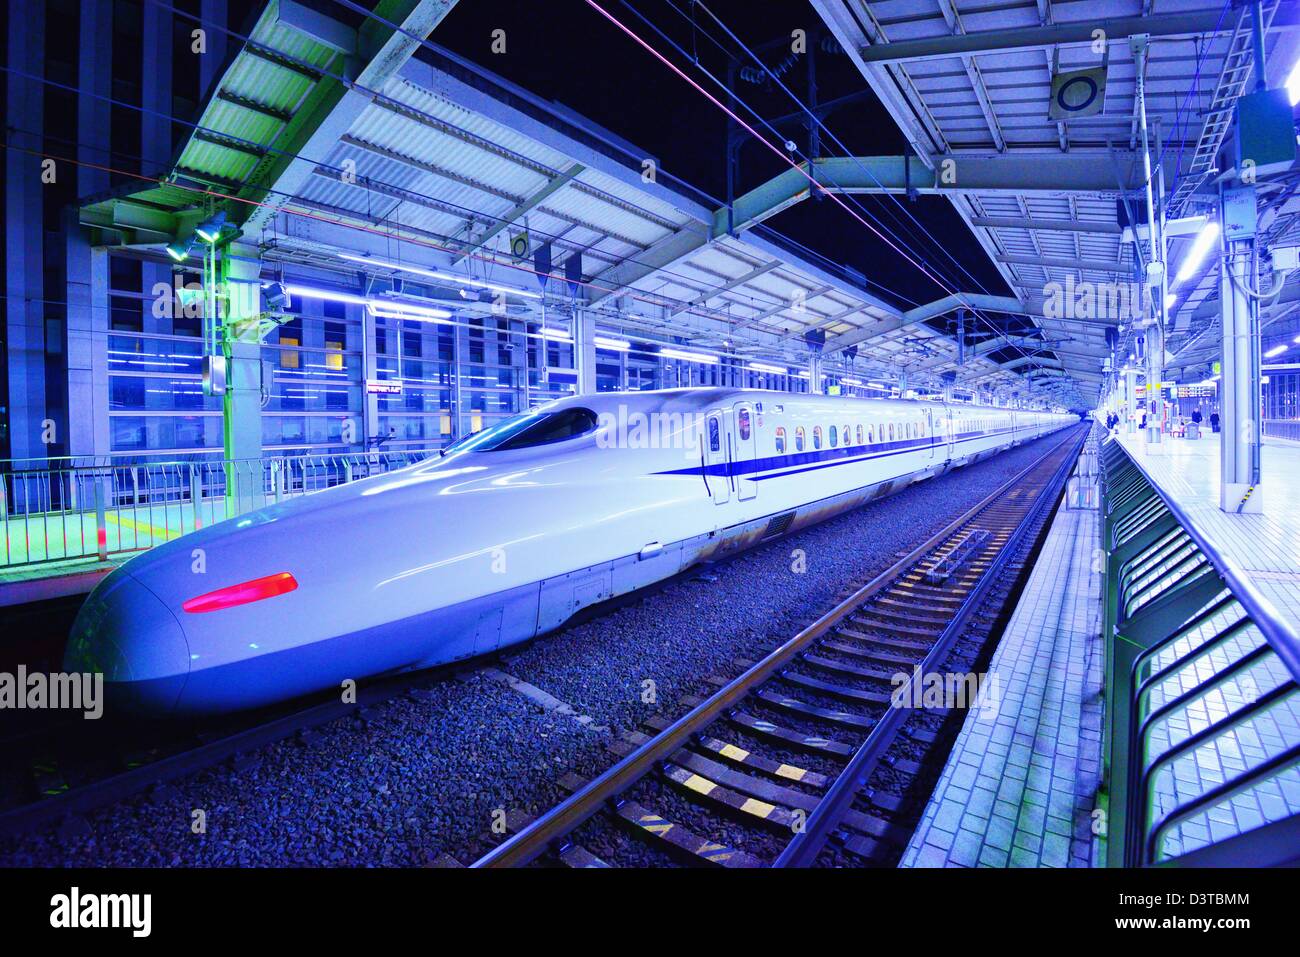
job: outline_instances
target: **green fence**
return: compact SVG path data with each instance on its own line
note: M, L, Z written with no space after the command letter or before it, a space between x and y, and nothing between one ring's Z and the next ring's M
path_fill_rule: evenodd
M1295 631L1150 478L1117 441L1107 441L1101 453L1107 696L1107 865L1266 866L1300 862L1300 642Z

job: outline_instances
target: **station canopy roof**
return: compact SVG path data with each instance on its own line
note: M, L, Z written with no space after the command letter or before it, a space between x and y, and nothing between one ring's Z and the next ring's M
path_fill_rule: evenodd
M1220 155L1239 95L1255 90L1251 5L1208 0L1085 0L1081 2L960 0L812 0L813 5L895 119L917 155L930 166L952 159L957 179L948 196L1020 302L1033 314L1044 339L1061 344L1054 363L1081 388L1100 369L1104 335L1114 316L1064 321L1044 317L1044 290L1049 284L1126 283L1136 278L1140 253L1125 230L1119 202L1123 185L1139 222L1144 220L1137 62L1129 37L1146 35L1145 101L1156 172L1162 165L1170 219L1206 213L1214 202ZM1175 286L1166 344L1168 353L1217 358L1218 272L1210 255L1195 276ZM1263 0L1268 87L1284 87L1300 59L1300 14L1293 3ZM1295 173L1261 191L1261 238L1268 243L1297 241ZM1171 239L1171 283L1194 239L1196 223ZM1295 276L1269 309L1267 322L1295 309L1300 276ZM994 182L962 175L982 159L1000 160L1004 174ZM1049 113L1055 91L1072 110L1098 98L1099 111Z
M545 302L509 294L510 314L557 319L573 307L593 309L604 333L681 342L754 361L801 363L809 356L804 334L824 335L829 368L841 365L843 347L857 345L856 373L907 378L921 387L955 371L958 384L1019 388L1030 379L1062 402L1090 402L1101 379L1103 324L1050 321L1041 318L1042 286L1052 280L1127 279L1133 270L1116 218L1117 176L1134 182L1133 62L1125 43L1111 43L1105 113L1099 118L1052 125L1046 117L1051 72L1097 63L1087 43L1007 40L1019 28L1143 14L1136 3L968 5L813 1L911 141L916 169L946 157L992 160L996 166L973 164L950 197L1013 290L1012 298L967 289L954 298L905 310L872 291L871 280L788 241L762 221L773 211L772 190L757 190L752 215L719 209L717 201L645 164L655 158L559 104L542 100L427 40L456 0L382 0L372 16L334 19L291 0L271 0L248 35L232 37L235 52L168 171L85 202L80 217L105 242L157 254L165 243L184 239L215 204L276 269L353 286L403 279L431 284L466 310L455 283L392 267L392 263L535 292L545 288ZM1205 179L1191 161L1214 132L1205 105L1233 76L1223 70L1248 23L1230 8L1219 27L1161 35L1163 10L1146 12L1153 38L1148 80L1150 117L1163 131L1171 192L1188 177ZM972 343L958 366L956 344L936 320L961 307L1031 317L1038 328ZM876 158L860 191L897 190L898 158ZM1270 50L1294 59L1296 35L1270 7ZM958 54L906 46L985 36L988 50ZM821 177L851 170L817 163ZM1180 111L1189 88L1202 93Z

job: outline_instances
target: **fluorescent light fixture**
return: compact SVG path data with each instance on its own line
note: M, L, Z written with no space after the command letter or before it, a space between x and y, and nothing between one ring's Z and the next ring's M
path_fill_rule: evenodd
M629 351L631 348L631 343L625 340L597 335L592 338L595 346L602 349L618 351Z
M1177 303L1177 295L1172 292L1168 292L1165 297L1164 302L1164 307L1167 312Z
M1264 358L1273 358L1286 352L1290 347L1286 344L1281 344L1270 349L1264 353Z
M1293 107L1300 103L1300 61L1298 61L1293 68L1286 81L1285 86L1289 96L1290 103Z
M367 304L368 308L373 315L380 318L410 319L416 321L442 321L449 320L453 314L447 310L393 300L370 300Z
M543 338L558 341L569 342L573 341L571 335L566 331L558 328L548 327L541 327L540 334Z
M788 369L785 367L756 361L748 363L747 368L753 371L766 373L783 375L788 374Z
M683 350L667 348L660 348L658 355L664 358L707 364L715 364L719 361L717 356Z
M511 286L479 280L450 273L391 262L370 257L344 253L338 253L339 258L359 263L410 273L453 283L481 288L538 300L543 298L541 294L528 291Z
M1184 258L1176 276L1175 282L1182 282L1194 275L1218 238L1220 229L1219 224L1212 220L1207 222L1194 241L1190 249Z
M862 381L856 378L846 376L841 379L841 383L853 386L861 386L863 385Z
M186 242L176 241L166 244L165 249L169 256L176 262L182 262L186 260L194 245L192 238Z
M198 225L195 229L196 234L204 241L209 244L217 243L221 236L222 230L226 222L226 212L222 210L214 213Z
M287 284L284 288L291 296L363 305L368 305L373 301L366 297L356 294L314 287Z
M1293 339L1293 343L1296 344L1300 344L1300 334Z

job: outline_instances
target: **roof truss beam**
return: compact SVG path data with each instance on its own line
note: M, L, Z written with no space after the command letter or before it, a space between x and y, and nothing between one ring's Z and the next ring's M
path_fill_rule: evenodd
M1045 48L1056 44L1093 43L1094 31L1100 30L1112 40L1140 33L1162 38L1216 33L1232 26L1217 7L1205 10L1103 19L1088 19L1065 23L1050 23L1036 26L897 41L866 46L857 52L865 63L895 64L911 61L943 59L1016 50Z

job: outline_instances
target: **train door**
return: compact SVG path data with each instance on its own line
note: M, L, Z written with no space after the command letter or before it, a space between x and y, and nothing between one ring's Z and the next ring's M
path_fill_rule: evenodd
M927 457L928 460L933 460L938 456L937 448L940 438L937 430L939 423L938 417L935 414L933 408L927 408L926 412L927 418L927 428L926 432L928 440L927 445L928 452Z
M734 444L731 457L733 464L734 485L738 500L747 500L755 498L757 493L757 483L754 472L750 471L757 456L756 427L753 407L748 403L738 403L733 408L733 428L730 433Z
M730 497L729 457L728 453L729 435L725 414L721 409L707 412L703 440L703 456L706 469L705 480L715 504L722 504L728 501Z

